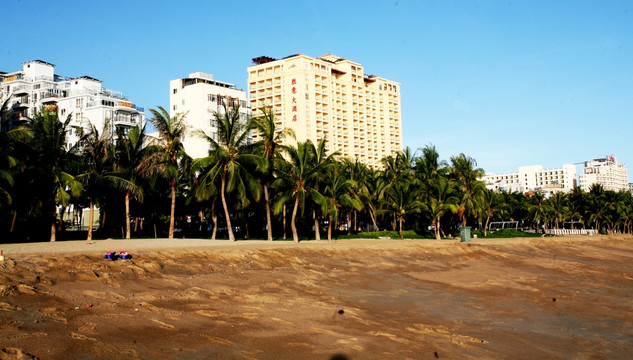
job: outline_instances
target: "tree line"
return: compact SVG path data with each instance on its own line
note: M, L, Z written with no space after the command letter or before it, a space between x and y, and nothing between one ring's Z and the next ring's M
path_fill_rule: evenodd
M472 157L461 154L442 161L434 146L428 145L414 152L407 148L383 159L381 169L373 169L356 160L341 157L338 152L327 153L325 139L316 143L295 141L293 132L276 128L274 115L268 108L261 109L262 116L240 120L239 105L224 106L222 111L213 114L218 138L197 130L194 135L204 137L209 145L208 156L194 160L186 155L182 142L188 131L185 114L170 115L164 108L150 109L152 117L148 120L158 132L156 137L149 136L145 127L118 129L107 120L102 129L71 126L71 115L61 120L58 113L44 108L21 126L0 133L0 232L13 241L39 241L48 238L52 241L81 233L89 241L93 236L93 223L98 222L99 237L173 237L187 236L236 239L245 238L285 239L290 235L296 243L302 238L329 239L338 235L387 229L397 231L402 238L404 228L439 239L455 234L464 225L486 230L491 221L519 221L534 228L588 227L610 232L632 232L633 200L630 191L613 192L594 184L588 193L576 188L568 193L554 193L550 198L539 192L526 194L488 190L480 179L485 174ZM88 227L80 232L67 230L75 223L64 221L70 209L89 209ZM3 126L9 119L6 100L2 107ZM67 140L73 132L80 140L70 147ZM259 134L257 142L249 142L249 133Z

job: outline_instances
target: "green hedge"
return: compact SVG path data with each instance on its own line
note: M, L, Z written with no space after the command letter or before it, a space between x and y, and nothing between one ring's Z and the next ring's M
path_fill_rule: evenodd
M472 232L472 234L477 234L477 238L505 238L528 237L540 237L543 235L539 233L528 233L513 229L503 229L498 231L492 232L488 231L487 236L484 236L483 230L477 230ZM550 237L555 236L550 234L546 234L546 237Z
M394 240L401 239L397 231L378 231L376 232L360 232L355 234L349 235L342 235L338 236L338 239L378 239L382 237L389 237ZM426 239L433 238L433 236L423 234L419 234L412 230L403 231L403 239Z

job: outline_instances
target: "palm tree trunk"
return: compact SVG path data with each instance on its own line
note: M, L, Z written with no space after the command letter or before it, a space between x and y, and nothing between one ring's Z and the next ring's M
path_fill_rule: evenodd
M295 196L295 202L292 215L291 222L291 228L293 235L293 239L295 243L299 243L299 242L295 221L298 208L299 200L299 196L297 193Z
M51 242L55 242L56 240L56 223L57 213L55 209L53 212L53 218L51 226L51 236L50 240Z
M130 197L130 193L128 190L125 195L125 201L126 221L126 239L130 239L131 237L130 215L130 201L129 203Z
M373 211L369 210L370 217L372 221L373 226L373 230L371 231L378 231L378 229L375 216L374 217Z
M358 211L354 210L354 223L353 228L354 226L354 231L358 231L357 226L357 212ZM351 234L351 232L348 233Z
M267 221L267 240L269 241L273 241L272 232L272 226L271 215L270 204L269 199L268 188L266 184L265 183L263 188L264 190L265 202Z
M399 219L399 234L401 239L403 239L402 224L403 220L401 219Z
M285 203L283 206L283 240L286 240L286 213L287 211Z
M432 222L435 224L432 224L434 227L435 236L436 240L441 240L440 233L440 217L438 217Z
M225 174L222 178L221 183L221 198L225 214L226 220L229 239L231 241L236 241L236 240L233 233L232 228L230 217L225 197L225 190L226 176Z
M212 235L211 240L215 240L216 239L217 227L217 217L215 214L215 210L216 198L214 198L212 204L211 210L211 214L213 225Z
M320 223L319 219L315 214L314 218L315 234L315 240L320 241ZM313 213L314 215L314 212Z
M175 216L176 194L176 185L175 180L171 180L171 206L170 221L169 232L168 236L170 240L174 238L174 230Z
M487 236L487 232L489 224L490 216L491 215L488 215L486 221L484 231L484 236Z
M328 217L328 241L331 242L332 240L332 217L331 213Z
M93 240L92 239L93 224L94 214L94 206L92 198L90 201L89 224L88 227L87 241Z
M17 217L17 209L14 209L13 214L11 225L10 232L13 233L14 231L16 221Z
M60 210L60 221L58 225L58 231L61 232L65 229L63 227L64 221L64 217L65 209L66 209L63 205Z

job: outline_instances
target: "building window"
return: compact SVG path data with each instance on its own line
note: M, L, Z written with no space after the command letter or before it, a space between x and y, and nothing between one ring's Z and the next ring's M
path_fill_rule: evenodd
M173 94L176 94L177 93L177 89L175 87L173 90Z
M177 105L174 105L173 108L174 112L177 108Z

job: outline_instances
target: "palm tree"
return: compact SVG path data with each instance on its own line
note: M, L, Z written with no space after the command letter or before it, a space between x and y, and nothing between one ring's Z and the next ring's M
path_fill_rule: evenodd
M294 133L292 129L288 128L280 131L276 126L276 121L273 111L269 108L261 107L262 116L253 119L253 131L256 132L261 139L252 145L267 162L267 166L262 178L263 188L265 203L267 227L267 240L272 242L272 226L269 191L269 185L274 181L275 165L275 159L279 154L279 150L282 146L281 143L285 137L289 136L294 138Z
M36 173L34 178L38 180L39 184L36 188L42 195L42 207L45 213L50 216L51 232L50 241L56 241L56 226L57 216L56 205L66 206L69 202L71 196L78 196L81 191L81 186L67 170L70 165L74 162L73 155L76 151L76 146L67 148L67 138L70 128L71 115L67 117L65 121L60 121L57 113L42 108L42 111L36 113L27 126L32 133L33 142L32 146L35 154L35 160L34 169Z
M582 214L582 210L584 206L586 195L579 187L574 187L571 192L566 194L566 201L568 208L568 215L570 219L570 228L574 230L575 224L574 226L575 219L579 219L584 228L584 222Z
M536 222L537 226L539 225L541 220L546 221L548 212L547 208L548 206L546 202L545 196L540 192L536 192L528 198L528 213L531 220Z
M421 149L422 155L416 158L414 168L416 177L421 180L423 188L427 191L429 191L435 181L440 177L445 176L449 173L450 169L447 162L443 160L439 161L439 154L434 145L428 145Z
M555 223L555 228L558 229L559 227L559 223L564 221L567 216L569 211L569 207L567 205L567 198L564 193L560 192L555 192L548 200L548 205L551 207Z
M20 147L30 140L30 133L23 125L13 129L9 129L10 113L8 109L8 104L11 97L4 100L0 106L0 193L4 198L5 202L10 205L13 199L10 193L15 183L16 170L24 165L21 161ZM12 225L15 221L16 210L14 208L14 218Z
M289 165L279 172L279 178L274 182L277 184L285 182L289 188L289 192L281 196L275 204L275 213L279 213L284 203L290 199L294 199L294 203L291 222L291 226L294 242L299 242L296 224L296 216L299 208L303 214L307 197L318 198L320 195L316 188L320 174L327 169L336 153L325 156L325 140L320 140L316 148L310 140L303 142L299 142L296 147L286 147L286 151Z
M359 209L352 208L353 214L353 226L349 227L348 234L351 234L352 229L358 231L357 213L365 208L363 201L361 199L362 194L366 187L365 182L368 176L369 172L368 166L361 162L360 162L358 158L353 161L347 158L342 158L342 167L344 176L353 182L350 191L352 197L358 200Z
M180 158L185 155L182 141L187 129L185 121L186 114L178 113L171 117L163 107L159 106L158 109L149 109L153 116L149 121L155 126L158 131L162 157L156 164L156 170L169 181L171 193L171 206L169 230L168 236L172 240L174 236L174 230L177 182L179 175L178 163Z
M590 223L594 221L596 230L601 231L601 221L607 216L608 206L607 197L606 193L604 189L601 185L597 184L592 184L589 190L586 212L587 212L587 218Z
M484 228L484 236L487 236L487 232L490 221L494 214L500 211L504 205L503 198L500 194L493 190L489 189L484 189L483 192L481 199L480 197L481 203L480 201L481 210L486 217Z
M337 166L333 166L325 180L325 187L321 193L317 192L315 194L317 203L322 204L322 212L328 215L328 241L332 242L332 231L333 223L336 224L339 216L339 210L343 207L347 207L356 210L360 210L361 206L361 202L355 195L353 190L356 185L354 181L345 177Z
M253 126L252 122L249 118L245 123L240 120L239 103L230 108L224 103L221 112L215 112L213 116L217 129L217 140L202 132L198 132L198 135L206 139L210 145L210 156L196 160L195 167L198 169L210 167L207 173L203 175L202 180L207 183L213 183L218 177L220 181L220 195L225 215L230 242L235 240L226 197L228 193L236 192L235 198L243 209L248 203L247 195L251 195L257 202L260 196L257 182L249 170L249 165L259 171L265 171L267 163L261 156L248 152L249 148L247 142L249 132Z
M76 180L80 181L83 185L84 190L90 203L90 210L87 240L92 240L94 213L94 206L100 203L100 198L106 189L111 188L123 191L127 194L133 193L137 198L141 194L140 189L132 182L121 177L114 171L115 151L114 145L112 142L113 137L110 130L111 129L110 122L106 121L102 131L97 130L93 124L89 124L89 129L88 133L81 137L79 143L81 147L82 163L83 173L76 176Z
M440 241L441 225L441 219L445 214L452 213L456 213L458 209L458 205L459 200L456 195L457 193L454 182L448 176L439 176L429 183L428 199L426 208L431 218L431 224L434 229L436 239Z
M462 153L457 156L451 157L452 170L452 174L457 182L461 193L461 197L458 212L462 228L466 226L469 214L475 213L478 203L478 199L481 195L485 186L483 182L479 180L484 174L483 169L477 167L476 161L472 158L467 156Z
M134 198L141 202L143 201L143 193L139 181L140 179L148 176L152 170L152 164L156 163L160 154L158 147L151 145L146 134L146 126L141 127L133 127L126 133L119 131L117 138L116 151L116 161L115 166L119 176L125 179L136 186L138 190L136 193L130 190L125 190L125 209L126 239L131 239L131 229L130 200Z
M388 185L383 176L381 171L377 170L368 169L368 171L362 182L362 187L359 196L372 221L373 231L379 231L376 218L376 213L380 208L385 191Z
M391 214L398 223L398 232L401 239L403 238L403 232L402 225L407 215L419 213L424 209L424 204L419 199L420 192L419 189L420 185L418 180L412 180L402 179L395 182L386 189L384 204L385 206L380 210L376 212L380 214Z

